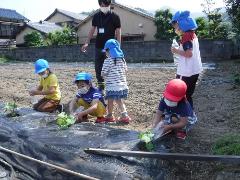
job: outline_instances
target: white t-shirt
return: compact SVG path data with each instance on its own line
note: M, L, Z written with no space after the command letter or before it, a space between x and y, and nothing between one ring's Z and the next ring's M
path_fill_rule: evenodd
M195 36L193 36L194 38L190 40L192 43L192 57L188 58L187 58L183 56L179 55L179 61L177 67L177 75L188 77L189 77L196 74L200 74L202 71L202 65L200 53L199 46L198 38ZM183 50L183 46L184 45L180 44L180 50Z

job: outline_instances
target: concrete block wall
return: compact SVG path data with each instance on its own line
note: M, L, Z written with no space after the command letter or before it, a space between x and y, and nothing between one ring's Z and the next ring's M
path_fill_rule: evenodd
M24 48L26 47L11 49L0 49L0 56L5 55L17 60L24 61L35 61L36 59L43 58L47 59L49 61L80 62L85 62L94 61L94 44L90 44L88 48L86 53L80 52L81 45L72 45L54 46L34 48ZM171 41L148 41L146 42L123 42L122 46L127 62L131 62L135 63L140 62L160 62L164 61L169 62L173 61L172 54L170 50L171 45ZM235 57L238 52L235 49L236 44L232 43L232 41L222 41L204 40L199 41L200 46L201 56L203 62L207 62L217 60L225 60L230 59L235 52Z

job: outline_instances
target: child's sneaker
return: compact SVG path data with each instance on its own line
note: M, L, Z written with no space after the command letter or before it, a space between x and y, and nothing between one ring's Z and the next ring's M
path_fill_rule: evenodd
M186 131L183 131L179 130L178 132L177 130L176 137L180 139L185 140L186 136L187 136Z
M105 118L105 122L109 123L108 122L110 123L115 122L115 119L113 115L107 115Z
M131 120L132 119L128 116L124 117L120 117L118 120L118 123L129 124L129 123Z
M64 108L63 110L63 106L64 105L61 104L57 105L56 110L59 114L60 113L63 112Z
M97 117L96 121L94 122L97 123L105 123L106 119L103 117Z

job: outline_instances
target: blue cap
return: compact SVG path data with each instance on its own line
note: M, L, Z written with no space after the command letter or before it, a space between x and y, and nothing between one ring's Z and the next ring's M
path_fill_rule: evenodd
M114 39L109 39L105 44L103 52L104 51L109 50L111 58L123 58L124 56L123 52L120 48L120 45L118 41Z
M82 72L80 73L78 73L75 78L74 83L76 83L76 81L81 81L79 80L86 81L91 81L92 79L92 75L90 73Z
M178 22L181 12L182 11L177 11L172 18L171 23L176 22Z
M190 16L190 11L185 11L181 12L179 17L178 20L178 24L180 29L185 32L190 30L194 30L198 28L196 27L198 27L196 22L195 19Z
M48 62L44 59L38 59L35 63L35 73L38 74L44 71L48 68L49 68Z

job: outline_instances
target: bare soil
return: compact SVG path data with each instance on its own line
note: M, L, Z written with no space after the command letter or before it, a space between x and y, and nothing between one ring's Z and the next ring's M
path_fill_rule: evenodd
M173 152L179 152L199 154L211 154L211 147L217 138L229 133L240 133L240 87L234 84L233 74L240 72L240 60L227 61L216 63L216 69L205 69L200 78L193 97L195 109L198 117L198 122L189 134L185 141L175 140ZM151 128L152 118L157 107L165 85L169 80L175 77L176 68L166 68L148 67L151 65L147 64L139 67L130 66L127 78L130 90L129 97L126 101L126 106L133 121L128 125L124 126L125 128L141 131L145 131ZM38 84L38 76L34 74L33 63L8 63L0 65L0 101L11 102L15 98L17 102L18 106L31 106L31 99L28 93L28 89ZM191 162L176 161L172 162L168 161L168 165L172 168L167 179L204 179L207 177L214 179L217 177L216 172L221 171L240 172L240 166L231 166L219 163ZM93 64L65 63L50 63L51 68L57 76L59 80L62 94L62 103L67 104L74 96L76 88L73 83L74 75L80 71L86 71L95 74Z

